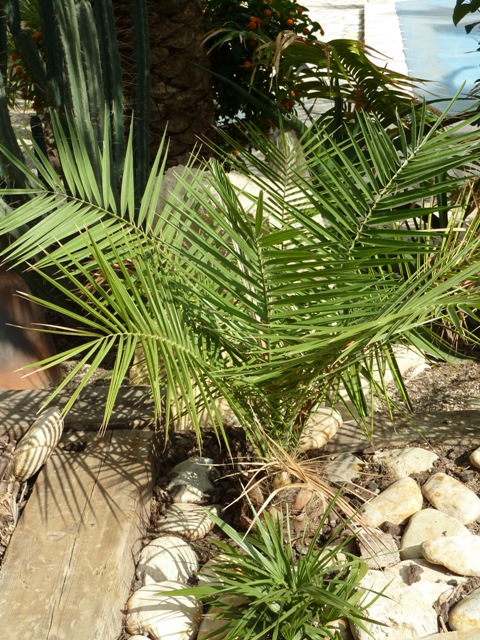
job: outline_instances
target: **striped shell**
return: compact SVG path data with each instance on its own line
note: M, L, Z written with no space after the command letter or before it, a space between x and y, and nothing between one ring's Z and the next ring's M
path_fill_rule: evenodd
M11 461L9 471L18 481L25 481L34 475L45 463L50 456L57 445L63 433L63 420L59 407L51 407L42 413L39 417L29 429L16 448Z
M208 511L218 516L221 514L223 507L220 505L211 505L207 507L203 507L195 504L183 503L169 505L163 517L157 525L156 532L162 534L177 534L188 540L195 540L204 538L215 526L213 521L208 515Z

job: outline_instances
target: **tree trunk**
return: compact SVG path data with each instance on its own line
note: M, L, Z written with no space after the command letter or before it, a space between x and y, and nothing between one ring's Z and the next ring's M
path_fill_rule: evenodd
M210 75L208 71L208 57L202 45L203 32L201 24L202 10L199 0L147 0L151 64L150 133L150 158L154 158L163 135L167 129L169 144L168 166L185 163L194 147L199 145L202 139L209 139L213 136L214 107ZM127 113L131 110L131 97L133 73L131 15L131 0L113 0L123 72L125 105ZM208 154L208 149L203 148L202 155Z

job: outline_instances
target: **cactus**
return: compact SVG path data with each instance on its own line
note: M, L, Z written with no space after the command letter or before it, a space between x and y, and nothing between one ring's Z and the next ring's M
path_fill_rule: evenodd
M116 188L123 170L125 146L121 68L111 0L99 0L93 4L88 0L37 0L46 55L42 57L29 31L21 28L19 0L4 0L0 15L0 69L4 75L6 66L6 28L12 38L30 76L49 111L57 111L60 116L68 114L77 131L85 141L90 158L97 158L99 149L105 144L110 145L112 187ZM134 101L136 154L136 187L141 194L148 172L148 144L149 120L147 108L150 76L148 48L147 10L145 0L137 0L134 4L133 19L136 72ZM9 120L4 83L0 77L0 141L15 158L22 158ZM23 187L22 180L12 161L4 160L0 168L4 180ZM101 176L100 161L93 165L98 181ZM106 123L108 127L108 135L104 137Z

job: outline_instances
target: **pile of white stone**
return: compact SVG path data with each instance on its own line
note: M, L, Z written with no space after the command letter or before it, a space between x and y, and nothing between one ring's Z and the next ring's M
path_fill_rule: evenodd
M438 610L460 591L467 577L480 576L480 536L471 533L466 525L474 525L480 518L480 498L461 482L441 472L433 473L421 487L410 475L423 472L431 468L436 457L432 452L421 448L408 448L379 453L373 458L396 480L362 508L362 518L369 527L369 544L360 545L362 555L371 556L373 546L377 551L373 557L367 558L367 565L371 567L362 583L363 587L384 595L367 608L367 616L388 626L366 625L376 639L405 640L436 637L438 626ZM455 634L451 638L480 638L480 587L461 599L451 610L448 619L448 626ZM406 525L401 536L399 548L393 535L376 528L385 524ZM353 627L352 634L358 640L366 640L369 636L361 629ZM478 465L480 454L480 448L471 454L471 464ZM424 497L431 506L423 509ZM366 537L361 532L360 540Z
M200 570L196 554L187 541L202 539L213 529L214 523L208 516L209 512L221 515L222 505L204 506L215 489L210 479L213 459L198 456L190 458L174 467L172 479L165 489L173 502L168 505L156 531L158 535L142 549L137 565L137 578L143 585L131 595L126 605L125 628L133 640L189 640L195 637L201 638L206 635L201 628L202 605L195 597L187 595L168 595L168 592L185 588L189 579Z
M432 472L422 487L410 476L431 471L437 457L432 451L418 446L376 453L372 459L393 482L361 508L361 524L357 528L357 551L369 568L361 584L365 590L366 616L386 626L364 623L371 636L354 624L339 625L338 630L344 640L419 640L441 638L448 640L480 640L480 587L465 595L465 583L472 576L480 576L480 537L470 531L480 519L480 498L460 481L441 472ZM175 476L167 487L173 501L158 527L158 536L143 549L138 562L137 577L144 585L131 596L127 604L126 629L135 640L201 640L212 631L212 618L202 616L201 604L191 596L168 595L168 591L181 588L199 570L197 557L186 541L204 537L214 526L204 508L214 488L209 476L212 461L204 458L192 458L175 467ZM353 454L341 454L326 463L322 473L334 484L350 483L368 471L366 460ZM303 449L324 443L334 436L342 422L337 412L323 409L311 422L302 442ZM450 610L447 627L438 635L441 605ZM475 473L480 473L480 449L471 452L470 461ZM221 505L207 507L220 515ZM396 528L398 536L387 532ZM308 516L308 503L303 508ZM450 609L450 601L457 603ZM429 506L423 509L426 500Z

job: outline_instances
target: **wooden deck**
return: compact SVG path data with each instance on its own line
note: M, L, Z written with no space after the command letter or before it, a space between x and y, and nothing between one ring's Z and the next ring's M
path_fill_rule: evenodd
M41 471L9 545L0 574L0 623L10 640L37 638L44 640L116 640L121 632L123 607L129 594L134 573L134 555L138 550L148 521L152 487L150 456L151 438L150 432L109 431L104 438L91 437L84 452L74 453L58 450Z

